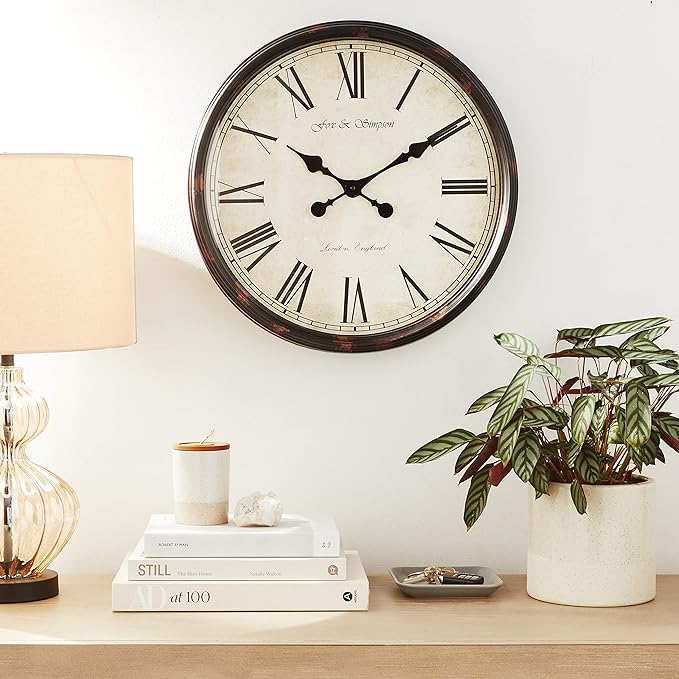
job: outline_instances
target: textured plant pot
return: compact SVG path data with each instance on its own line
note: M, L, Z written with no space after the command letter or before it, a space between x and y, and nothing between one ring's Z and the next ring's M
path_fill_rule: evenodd
M587 513L579 516L573 505L568 484L550 483L550 493L534 501L532 491L529 509L529 539L527 565L527 592L532 597L546 602L577 606L601 607L634 605L653 600L656 592L655 501L655 483L651 478L639 483L616 486L584 486L588 502Z

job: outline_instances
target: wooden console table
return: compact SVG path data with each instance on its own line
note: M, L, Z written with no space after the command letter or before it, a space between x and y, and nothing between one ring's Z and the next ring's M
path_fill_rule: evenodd
M7 605L0 608L0 657L7 677L105 679L116 677L155 679L197 678L314 679L441 679L445 677L523 679L567 677L607 679L646 676L659 679L679 677L679 576L659 576L657 600L641 606L613 609L587 609L556 606L534 601L525 594L525 577L507 575L504 587L489 599L413 600L402 595L386 577L371 577L371 599L369 612L331 613L110 613L110 577L62 578L62 596L38 603Z

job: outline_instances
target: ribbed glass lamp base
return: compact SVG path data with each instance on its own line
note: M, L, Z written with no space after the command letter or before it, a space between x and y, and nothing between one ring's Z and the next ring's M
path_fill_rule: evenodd
M0 579L0 604L13 603L22 603L47 599L57 596L59 593L58 574L53 570L47 569L40 575L29 577L20 577L9 579Z

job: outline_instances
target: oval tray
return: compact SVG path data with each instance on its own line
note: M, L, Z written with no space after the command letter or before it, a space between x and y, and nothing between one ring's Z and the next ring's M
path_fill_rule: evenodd
M406 595L417 598L483 597L487 597L491 595L504 584L495 571L487 567L481 566L453 566L457 571L483 575L484 583L480 585L453 584L433 585L426 582L414 583L405 583L404 581L408 574L423 570L424 566L398 566L390 569L389 572L395 583Z

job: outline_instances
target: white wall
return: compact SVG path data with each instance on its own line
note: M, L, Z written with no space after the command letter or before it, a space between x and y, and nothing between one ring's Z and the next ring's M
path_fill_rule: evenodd
M4 3L0 6L0 151L127 153L135 158L139 344L119 351L21 357L31 383L49 398L52 424L33 448L34 457L68 478L79 492L83 513L77 534L56 565L64 571L112 571L141 532L149 512L171 510L169 448L174 441L203 435L211 427L233 442L233 495L260 488L277 490L290 511L327 510L335 514L348 546L359 548L371 573L399 563L446 561L491 564L506 572L524 570L527 490L513 477L493 492L485 515L468 535L461 519L465 490L451 476L452 457L430 465L406 467L403 459L420 443L455 426L482 423L462 416L473 397L504 382L518 365L491 341L494 331L517 330L547 345L554 328L659 314L677 317L677 120L678 4L673 0L459 1L332 0L255 3L125 0ZM186 174L193 138L204 109L227 74L256 48L291 29L316 22L349 18L384 21L419 31L450 49L476 72L497 100L514 139L520 171L520 202L515 232L502 266L481 296L463 315L429 338L389 352L350 356L316 352L291 345L257 328L236 310L213 284L198 254L187 209ZM668 467L657 469L659 568L679 572L679 550L675 527L679 508L679 458L670 454Z

